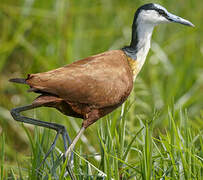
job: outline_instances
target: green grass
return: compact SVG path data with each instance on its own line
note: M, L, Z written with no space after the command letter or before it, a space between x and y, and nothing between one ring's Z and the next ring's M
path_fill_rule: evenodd
M178 1L173 0L166 2L157 1L170 11L187 19L196 25L195 29L175 24L161 25L155 29L152 40L152 48L143 69L136 80L132 94L123 106L99 121L87 129L83 137L76 146L72 175L79 179L102 179L102 175L109 179L163 179L202 179L203 175L203 85L203 49L202 32L203 28L202 13L203 1ZM55 132L49 130L20 124L14 121L9 114L9 110L14 107L29 104L37 96L26 92L27 88L21 85L15 85L8 82L9 77L25 77L27 73L33 73L45 71L65 65L79 59L111 49L117 49L129 43L131 34L131 26L135 10L142 4L150 1L126 0L104 0L100 1L80 0L75 1L65 0L57 1L3 0L0 4L0 133L0 179L63 179L64 169L64 163L58 158L63 150L62 138L58 140L57 147L41 168L36 171L54 138ZM71 137L75 136L83 121L77 119L66 117L55 110L46 108L43 108L27 112L27 116L42 120L60 123L65 125Z
M193 130L189 122L187 112L180 111L177 115L176 119L179 123L175 123L173 112L169 109L167 121L169 122L169 129L159 130L161 129L156 129L158 136L153 136L154 122L159 118L159 114L154 114L154 119L147 121L137 117L135 118L140 122L135 133L127 131L127 120L128 102L125 108L123 105L123 112L116 112L119 116L116 128L113 123L113 119L109 116L98 122L97 127L98 131L93 133L98 137L99 148L97 154L87 154L81 149L86 149L87 147L80 149L76 148L74 159L73 175L78 179L102 179L102 177L117 179L132 179L136 177L138 179L201 179L203 171L203 160L202 156L203 144L203 131ZM59 158L60 152L55 150L43 166L38 171L38 168L42 160L47 148L50 143L48 140L50 133L46 129L41 132L39 128L35 128L35 137L32 139L27 129L23 126L30 140L32 156L24 159L24 165L13 167L11 167L2 163L1 170L5 169L4 174L0 175L6 178L11 177L15 179L19 178L24 179L47 179L52 178L59 179L63 179L64 171L65 166ZM1 144L4 153L4 147L5 140L3 135L2 138ZM4 154L3 152L1 155L1 162L4 162ZM100 157L100 160L95 160L95 157Z

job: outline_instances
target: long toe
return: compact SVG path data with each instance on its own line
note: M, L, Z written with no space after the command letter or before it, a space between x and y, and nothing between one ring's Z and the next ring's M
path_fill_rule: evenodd
M38 169L43 165L41 164L45 164L44 163L51 152L52 152L56 145L56 142L59 136L59 132L57 132L56 136L53 142L48 151L45 155L45 156Z

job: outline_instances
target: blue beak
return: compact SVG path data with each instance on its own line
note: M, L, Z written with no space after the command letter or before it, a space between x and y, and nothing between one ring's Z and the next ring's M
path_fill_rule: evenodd
M194 27L195 27L191 22L182 18L170 13L167 13L167 19L172 22L178 23L189 26Z

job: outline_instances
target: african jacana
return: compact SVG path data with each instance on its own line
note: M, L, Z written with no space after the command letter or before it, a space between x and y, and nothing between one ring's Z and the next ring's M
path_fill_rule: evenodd
M133 22L132 29L132 37L130 45L118 50L112 50L80 60L60 68L46 72L34 74L29 74L26 79L17 78L9 80L13 82L26 84L30 86L29 92L33 92L41 94L33 101L31 105L15 108L11 110L11 114L15 120L22 122L40 126L56 130L57 134L53 143L45 157L46 158L55 146L57 139L60 133L63 139L65 150L65 158L69 154L86 128L121 105L127 99L131 92L133 87L133 82L135 78L140 71L144 63L150 47L151 36L155 26L162 23L174 22L190 26L194 26L191 22L170 13L163 7L157 4L150 3L142 6L136 11ZM48 107L53 107L57 109L65 115L84 119L83 120L82 127L69 147L67 145L67 141L70 143L69 137L65 127L59 124L41 121L26 117L20 115L20 112L43 106Z

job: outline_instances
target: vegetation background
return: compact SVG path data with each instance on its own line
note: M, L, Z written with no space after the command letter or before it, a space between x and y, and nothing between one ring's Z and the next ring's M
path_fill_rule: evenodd
M84 135L76 147L74 159L74 167L71 175L77 179L100 179L104 177L118 179L201 179L203 174L203 41L202 0L179 0L161 1L155 0L154 3L159 3L175 14L190 20L197 27L191 28L176 24L159 25L155 30L152 39L152 48L143 69L136 80L134 90L125 105L88 128ZM56 157L63 151L62 139L57 142L57 148L38 172L36 170L52 142L55 132L15 122L9 114L9 110L14 107L30 104L37 95L32 93L26 93L27 87L9 83L7 79L15 77L26 77L26 74L47 71L86 57L111 49L117 49L129 44L131 36L131 27L134 13L139 6L150 1L132 0L27 0L1 0L0 5L0 132L0 164L1 168L0 179L53 179L63 179L64 172L63 163L58 162ZM62 115L54 109L41 108L26 113L27 116L47 121L60 123L65 125L72 139L83 121L71 118Z

